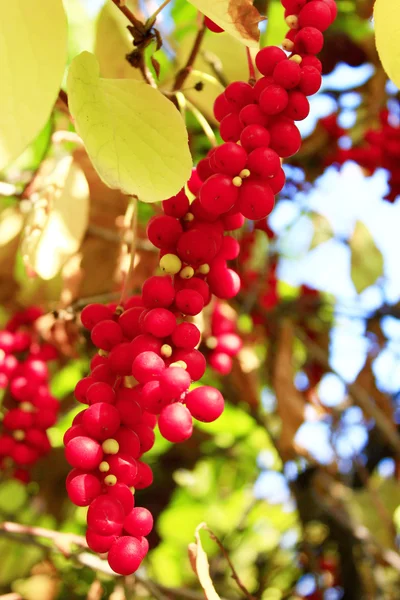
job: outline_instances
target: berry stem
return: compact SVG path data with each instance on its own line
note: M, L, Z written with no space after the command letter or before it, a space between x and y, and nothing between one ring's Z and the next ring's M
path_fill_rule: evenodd
M216 137L212 128L207 120L201 111L196 107L186 98L186 104L188 108L196 118L203 130L212 147L217 147L218 143Z
M254 85L256 81L256 75L254 66L249 47L246 47L246 52L248 64L249 74L249 84Z
M131 227L132 235L130 250L130 256L129 267L125 278L120 300L120 304L123 304L126 300L129 294L129 289L134 269L137 239L137 218L138 214L137 205L137 196L132 196L126 211L124 219L124 225L126 228Z
M151 16L147 19L146 24L146 28L148 28L152 27L158 15L171 1L172 0L165 0L162 3Z
M173 88L174 93L175 92L180 90L185 82L193 66L198 54L205 34L206 28L204 21L201 27L198 32L194 41L192 49L185 65L181 70L179 70L176 76Z

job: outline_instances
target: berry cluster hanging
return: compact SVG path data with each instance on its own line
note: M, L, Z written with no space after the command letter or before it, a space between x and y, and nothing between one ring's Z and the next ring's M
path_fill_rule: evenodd
M67 479L68 496L77 506L89 506L87 517L87 543L92 550L108 554L108 562L116 573L127 575L136 571L148 550L147 536L153 525L152 515L146 508L134 506L132 487L139 490L152 483L152 469L141 460L154 443L154 428L157 424L161 435L171 442L180 443L191 437L194 419L210 423L221 415L225 403L219 391L209 386L190 387L205 373L206 361L199 349L200 330L192 321L213 298L232 299L240 290L240 278L228 263L238 257L240 245L228 232L241 228L246 219L263 220L273 209L275 196L286 182L280 159L297 153L302 140L294 121L306 118L309 111L308 96L318 91L321 83L321 64L315 56L323 46L323 32L336 17L335 0L283 0L290 29L283 44L285 51L276 46L260 49L255 62L262 76L255 84L234 81L216 100L214 109L224 143L200 161L188 185L195 198L191 204L184 190L162 203L163 213L152 218L147 227L148 238L160 251L160 268L163 274L150 277L143 285L141 293L116 309L98 304L89 305L82 312L81 318L99 352L91 362L91 374L78 383L75 393L77 399L88 406L77 417L65 436L66 459L73 468ZM136 385L130 386L133 377Z
M0 390L3 390L3 416L0 437L0 470L6 471L14 478L26 483L30 481L30 470L40 458L49 453L51 446L46 430L56 423L59 406L58 400L51 395L48 385L49 373L46 363L57 358L58 353L52 345L40 341L33 325L41 314L39 309L32 307L24 311L15 314L0 333Z

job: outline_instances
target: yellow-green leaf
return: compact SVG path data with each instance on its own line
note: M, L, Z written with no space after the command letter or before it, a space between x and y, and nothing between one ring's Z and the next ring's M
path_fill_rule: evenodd
M82 138L89 156L100 177L109 187L119 189L128 195L137 195L140 200L147 202L161 201L176 194L190 177L192 164L188 143L188 135L183 119L174 105L157 90L143 82L125 79L103 79L99 77L99 66L94 55L84 52L74 59L69 70L68 79L69 106L77 131Z
M55 277L67 260L78 251L87 227L89 208L89 187L85 176L81 168L68 156L57 163L45 180L45 187L37 193L34 205L25 228L21 248L25 264L30 272L37 275L46 281Z
M123 13L112 2L107 1L102 8L97 19L95 46L94 53L98 59L101 77L110 78L130 78L140 80L144 79L139 69L130 65L126 59L126 55L133 50L133 44L132 35L128 32L127 27L130 23ZM137 10L138 9L137 2L131 2L126 5L132 9L135 15L139 16Z
M400 58L399 35L400 3L393 0L376 0L374 7L374 20L376 45L381 62L386 72L392 81L400 88Z
M253 5L253 0L220 0L216 3L215 0L189 0L198 10L208 17L228 33L249 47L259 47L260 32L258 26L259 22L264 19Z
M67 24L62 0L13 0L9 2L4 1L0 3L0 61L1 83L0 106L0 170L21 154L31 141L39 134L49 117L58 94L67 58Z
M310 246L310 250L325 242L330 240L333 236L333 230L331 225L328 219L323 215L316 213L311 213L311 220L314 228L314 232Z
M354 231L350 240L351 258L351 277L357 292L360 293L376 282L379 277L383 274L384 262L381 251L377 247L369 230L361 221L357 221L355 227Z

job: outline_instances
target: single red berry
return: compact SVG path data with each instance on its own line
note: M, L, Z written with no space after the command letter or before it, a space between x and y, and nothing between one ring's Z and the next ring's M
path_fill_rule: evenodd
M191 437L193 428L192 421L192 417L188 409L182 403L175 403L164 408L160 415L158 422L159 429L162 436L169 441L175 443L180 443L185 441Z

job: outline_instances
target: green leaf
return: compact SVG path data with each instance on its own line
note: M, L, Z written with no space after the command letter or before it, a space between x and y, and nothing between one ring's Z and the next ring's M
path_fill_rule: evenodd
M285 38L288 28L284 16L285 10L280 0L272 0L269 5L268 10L268 21L266 30L262 37L262 47L269 45L278 45L280 46Z
M137 195L140 200L147 202L161 201L178 193L190 176L192 165L188 144L188 135L183 119L173 104L157 90L142 82L131 80L108 80L99 78L99 66L94 55L84 52L74 59L69 70L68 81L69 106L79 134L84 142L89 156L100 177L109 187L119 189L128 195Z
M0 512L2 513L15 515L23 506L27 498L26 487L20 482L16 480L10 480L2 483L0 486Z
M46 124L57 97L67 58L67 21L61 0L37 0L28 3L23 0L14 0L10 2L1 2L0 7L1 32L0 37L0 65L2 92L0 96L0 170L21 154L28 145L40 132Z
M354 231L350 240L351 258L351 277L357 292L360 293L376 282L379 277L383 274L384 262L381 251L377 247L368 228L361 222L357 220Z
M376 45L381 62L387 74L398 87L400 87L400 49L398 41L399 37L400 3L392 0L376 0L374 7L374 21Z
M332 239L334 233L331 225L329 221L326 217L321 214L315 213L311 213L310 218L313 224L314 232L310 246L310 250L311 250L323 243Z

